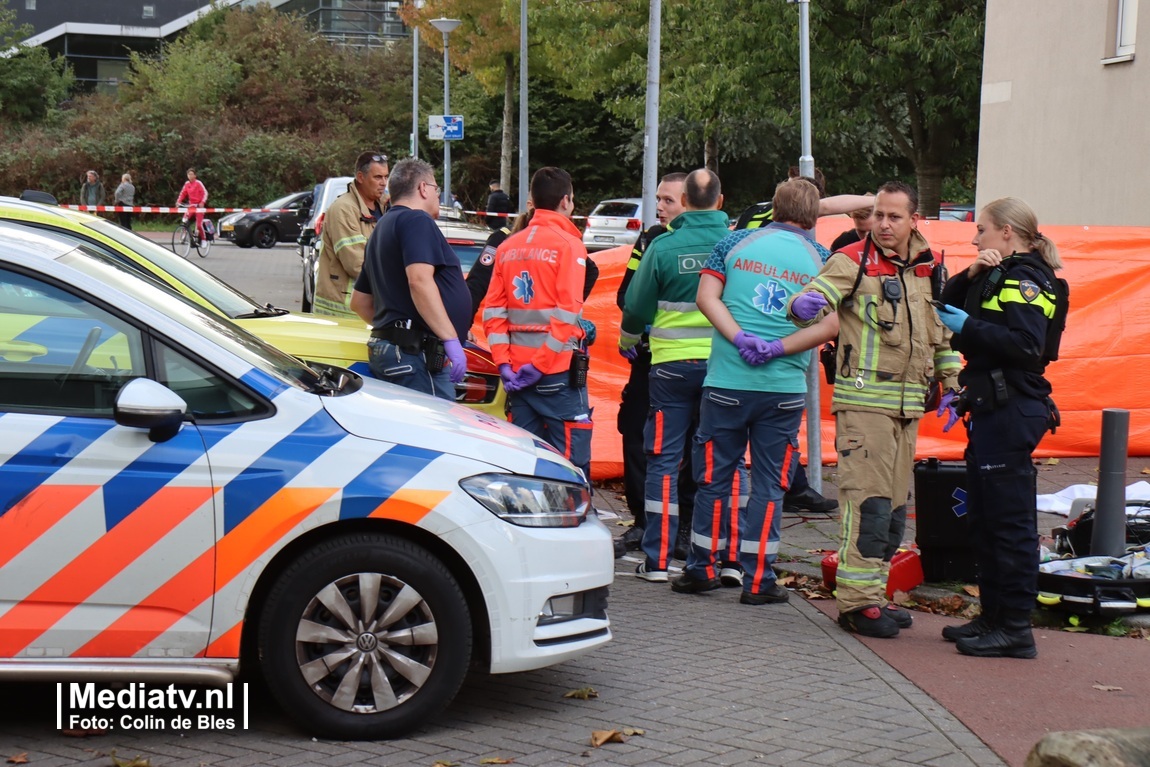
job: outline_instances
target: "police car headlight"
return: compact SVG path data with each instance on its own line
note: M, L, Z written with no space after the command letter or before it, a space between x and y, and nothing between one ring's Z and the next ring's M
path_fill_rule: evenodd
M580 525L586 518L591 506L590 489L585 485L534 477L504 474L484 474L462 480L459 486L495 515L512 524L529 527L572 527Z

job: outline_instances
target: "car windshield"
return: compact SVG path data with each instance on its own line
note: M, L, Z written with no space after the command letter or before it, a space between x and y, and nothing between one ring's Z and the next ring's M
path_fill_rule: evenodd
M249 297L241 293L201 268L153 242L106 220L100 219L87 222L88 226L138 254L205 301L210 306L228 318L248 316L265 308Z
M595 209L591 215L602 216L625 217L634 217L637 211L638 206L633 203L621 202L603 202Z
M125 293L155 309L171 319L288 385L311 392L321 375L305 363L272 347L238 326L214 316L190 300L148 280L141 279L137 272L99 252L82 245L58 259L63 263Z
M298 192L287 195L267 203L263 207L267 209L277 209L275 210L286 208L296 199L299 194Z

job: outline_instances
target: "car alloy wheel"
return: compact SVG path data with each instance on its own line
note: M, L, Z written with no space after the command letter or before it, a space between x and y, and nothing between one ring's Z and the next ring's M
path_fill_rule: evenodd
M267 608L260 622L260 657L266 679L277 699L302 726L325 737L387 739L411 730L446 706L458 690L469 666L472 643L470 617L463 593L445 565L424 548L399 537L362 534L337 538L314 547L285 570L269 594Z
M268 249L274 247L278 241L276 230L271 224L261 224L256 227L252 233L251 240L259 249Z

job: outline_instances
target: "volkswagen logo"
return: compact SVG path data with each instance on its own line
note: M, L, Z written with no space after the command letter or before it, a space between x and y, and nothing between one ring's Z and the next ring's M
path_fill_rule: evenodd
M358 636L356 643L357 649L363 652L370 652L376 650L378 643L376 638L371 632L366 632Z

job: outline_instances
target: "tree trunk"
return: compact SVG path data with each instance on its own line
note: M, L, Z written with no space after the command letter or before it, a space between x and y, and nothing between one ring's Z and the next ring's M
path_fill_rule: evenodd
M941 164L921 161L916 164L916 172L919 200L919 215L933 219L938 217L941 198L941 187L943 176L943 168Z
M514 57L509 54L505 58L505 93L503 111L503 125L501 147L500 170L500 178L501 188L505 190L511 190L511 182L512 166L514 158L514 132L512 126L516 124L515 117L516 72Z
M704 145L704 167L718 174L718 156L717 141L713 135L709 135L705 138Z

